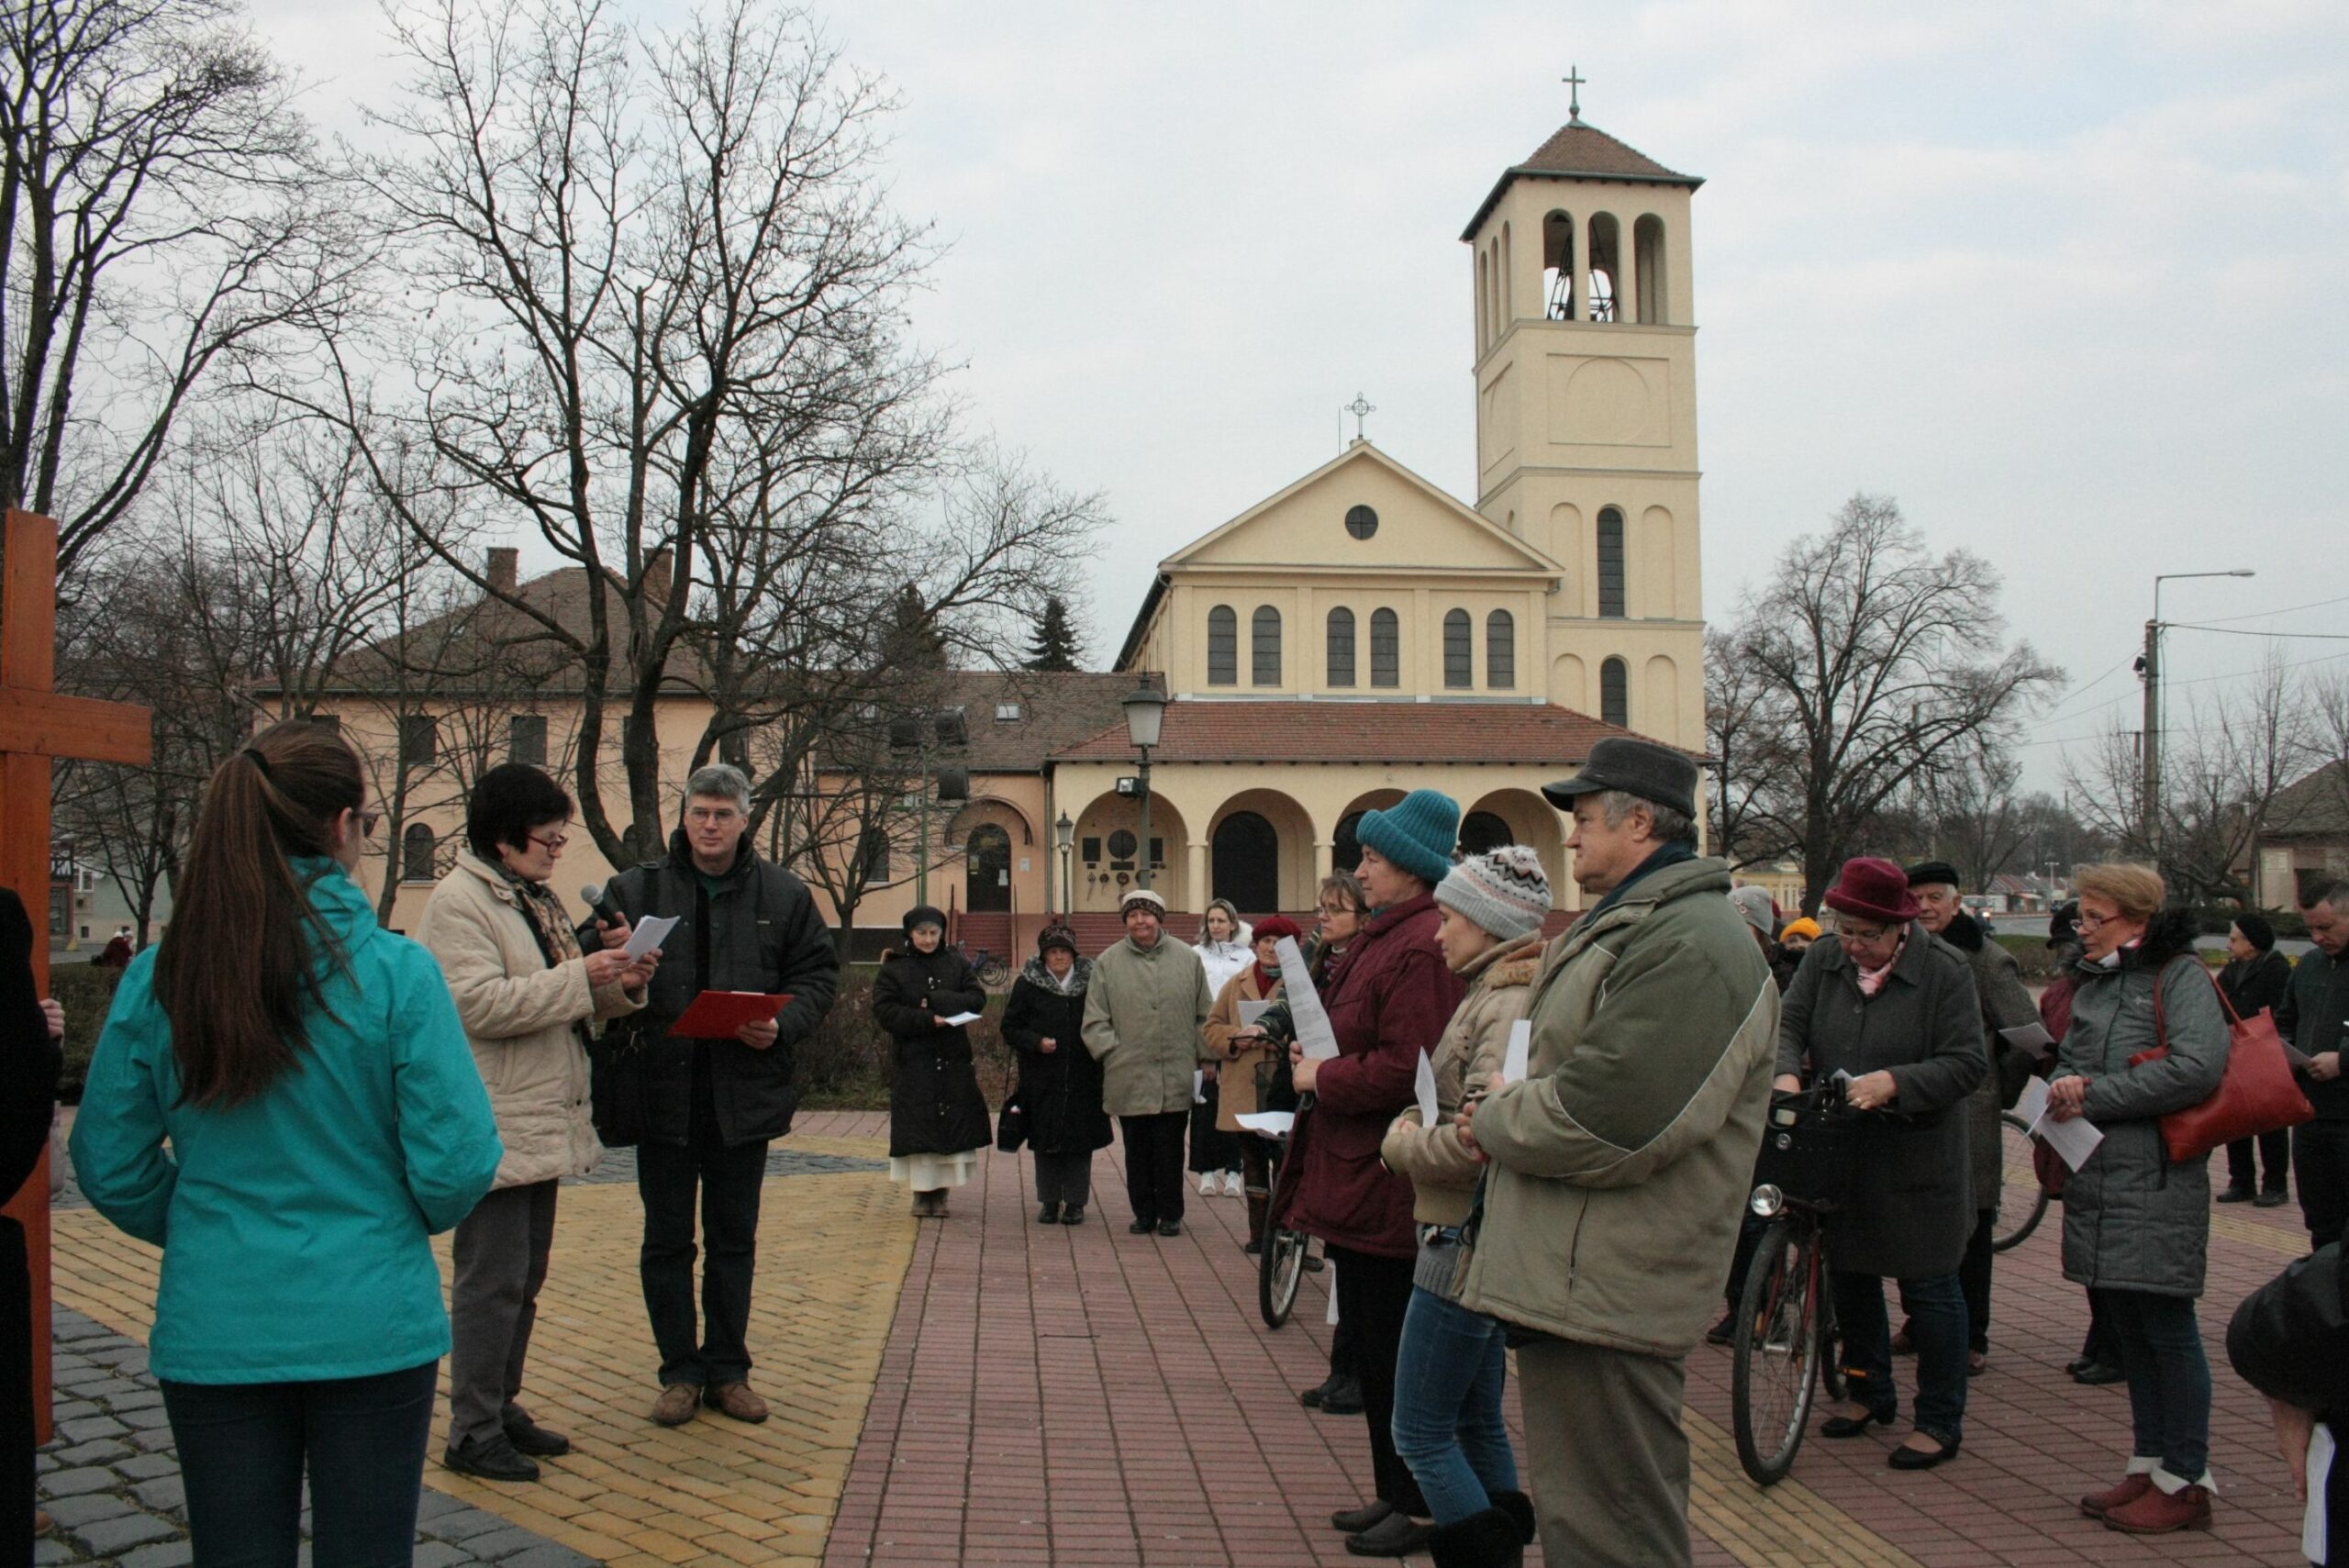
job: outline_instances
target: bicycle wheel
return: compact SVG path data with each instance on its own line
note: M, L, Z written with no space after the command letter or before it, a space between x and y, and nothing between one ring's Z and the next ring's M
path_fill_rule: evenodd
M1268 1328L1275 1329L1285 1325L1291 1314L1304 1271L1310 1240L1302 1232L1268 1225L1259 1260L1258 1275L1260 1314Z
M1821 1346L1823 1277L1814 1224L1788 1215L1773 1222L1754 1251L1739 1309L1733 1341L1732 1391L1734 1432L1742 1466L1759 1485L1769 1486L1787 1475L1803 1440L1817 1385Z
M1991 1244L1994 1251L2003 1251L2017 1246L2032 1234L2045 1216L2050 1201L2048 1193L2040 1184L2033 1166L2031 1139L2024 1120L2013 1111L2001 1112L2001 1148L2003 1181L1999 1216Z
M991 954L983 954L981 962L975 966L975 973L983 986L993 988L1003 984L1009 979L1009 968L1005 961Z

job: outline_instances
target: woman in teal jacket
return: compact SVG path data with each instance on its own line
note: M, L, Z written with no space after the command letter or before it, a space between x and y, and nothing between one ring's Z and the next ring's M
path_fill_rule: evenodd
M119 1229L164 1251L150 1353L180 1452L196 1562L293 1567L298 1548L303 1477L309 1473L317 1568L408 1562L440 1361L451 1341L429 1235L453 1227L491 1185L502 1153L489 1102L439 964L418 945L382 930L351 873L372 825L358 759L335 733L300 723L273 726L223 764L209 784L168 933L126 972L95 1055L71 1141L75 1170L89 1201Z

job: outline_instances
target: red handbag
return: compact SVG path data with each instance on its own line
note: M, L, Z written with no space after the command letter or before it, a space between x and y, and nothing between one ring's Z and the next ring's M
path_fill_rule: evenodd
M2314 1110L2295 1079L2287 1051L2268 1008L2244 1020L2213 979L2213 985L2231 1021L2231 1049L2221 1084L2203 1102L2159 1118L2168 1160L2178 1164L2199 1160L2223 1144L2311 1121ZM2131 1057L2130 1065L2164 1058L2169 1053L2161 973L2156 975L2154 993L2156 1046ZM2201 962L2190 958L2175 961Z

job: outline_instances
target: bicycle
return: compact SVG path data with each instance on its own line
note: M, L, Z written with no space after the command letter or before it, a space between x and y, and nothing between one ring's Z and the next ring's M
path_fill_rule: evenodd
M1753 1255L1736 1315L1732 1341L1732 1424L1742 1468L1761 1486L1770 1486L1788 1473L1804 1437L1817 1392L1840 1400L1847 1393L1828 1273L1821 1219L1839 1206L1850 1181L1854 1114L1844 1107L1840 1084L1830 1083L1799 1094L1773 1095L1757 1174L1763 1175L1748 1200L1752 1212L1770 1222Z
M1268 1329L1278 1329L1289 1320L1303 1276L1310 1265L1310 1237L1279 1222L1268 1213L1257 1269L1259 1313ZM1279 1176L1289 1141L1286 1134L1270 1137L1271 1149L1268 1152L1269 1185L1277 1193Z
M983 948L971 948L963 943L956 943L956 950L972 964L975 976L983 986L992 989L1007 984L1011 976L1010 967L1006 960Z
M2004 1251L2021 1244L2033 1233L2046 1215L2052 1196L2039 1180L2034 1168L2028 1124L2018 1113L2010 1110L2001 1112L2001 1151L2004 1191L1999 1210L1999 1220L1991 1243L1993 1252ZM2028 1200L2018 1202L2018 1190L2028 1192Z

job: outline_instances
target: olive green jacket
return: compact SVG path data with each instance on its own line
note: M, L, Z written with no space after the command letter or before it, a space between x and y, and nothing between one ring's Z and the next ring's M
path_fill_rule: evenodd
M1194 1100L1194 1075L1208 1056L1203 1029L1214 1005L1202 962L1193 949L1163 935L1151 950L1139 949L1129 936L1096 959L1084 1014L1083 1037L1085 1048L1104 1067L1104 1107L1112 1117L1187 1112Z
M1472 1134L1491 1162L1454 1291L1464 1307L1543 1334L1640 1353L1678 1358L1696 1345L1720 1300L1761 1136L1776 1048L1779 992L1748 927L1726 898L1731 881L1724 862L1702 857L1642 876L1615 905L1584 919L1549 946L1532 999L1530 1077L1488 1095L1473 1115Z

